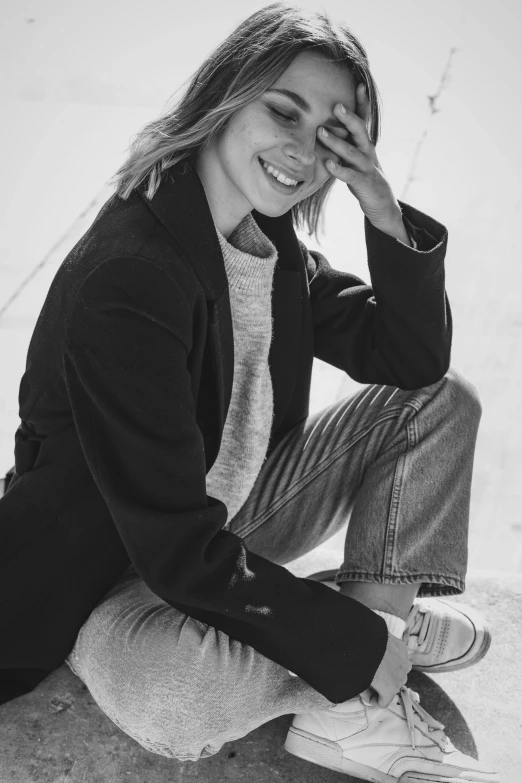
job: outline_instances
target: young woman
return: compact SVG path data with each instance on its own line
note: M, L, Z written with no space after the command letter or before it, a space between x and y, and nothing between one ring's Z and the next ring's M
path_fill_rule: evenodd
M482 764L458 752L405 683L410 668L441 671L470 665L485 655L490 635L479 617L436 597L461 593L464 588L470 484L480 405L475 388L450 368L451 318L443 283L447 230L434 219L396 199L375 155L379 129L378 95L364 48L347 27L322 15L279 3L263 8L238 26L197 71L177 106L141 130L115 180L118 189L58 270L35 328L20 389L20 423L15 442L16 472L0 504L4 641L0 653L4 701L31 689L65 659L109 717L147 749L173 758L198 760L279 715L296 713L285 747L310 761L371 780L497 780ZM315 231L328 193L337 180L347 186L363 210L371 284L331 268L322 254L297 241L296 226ZM315 548L347 523L346 548L334 585L293 576L283 565ZM311 416L307 408L314 355L370 387Z

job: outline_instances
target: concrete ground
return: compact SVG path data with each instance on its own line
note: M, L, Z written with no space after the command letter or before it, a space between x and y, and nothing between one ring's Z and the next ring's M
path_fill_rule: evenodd
M470 527L470 566L473 574L463 600L480 608L490 623L495 637L489 654L477 667L460 673L412 678L426 708L447 724L448 733L462 750L492 761L503 774L503 783L522 782L519 661L521 656L522 515L520 386L522 382L520 296L522 277L516 234L522 210L522 159L519 94L521 15L519 0L439 0L434 5L407 0L366 0L365 4L327 0L300 3L344 19L365 45L383 102L383 131L376 153L397 196L448 226L447 285L454 318L453 364L479 388L484 410L476 453ZM0 160L4 186L0 191L0 473L13 463L13 436L18 423L17 395L30 337L54 273L113 190L106 183L122 161L131 136L156 115L207 54L243 18L266 3L249 0L223 0L218 4L175 4L171 0L121 1L117 0L4 0L1 13ZM0 708L0 783L106 783L178 783L186 779L334 781L338 774L289 756L282 747L291 716L281 717L198 764L173 762L145 751L110 722L65 666L32 693ZM324 235L319 243L301 233L304 243L323 252L334 266L368 278L361 209L346 188L338 183L328 205ZM316 362L310 407L314 412L359 387L334 368ZM301 576L340 564L341 534L289 568Z
M0 707L0 783L159 783L216 783L223 780L240 783L291 783L331 783L355 779L290 755L283 747L292 716L286 715L265 724L239 740L225 744L217 755L195 762L182 762L153 754L129 737L105 716L82 683L65 664L33 692ZM423 707L446 727L446 732L459 750L481 760L502 773L502 783L520 783L522 764L520 741L522 737L520 662L522 655L522 578L499 573L476 572L470 576L464 602L481 610L491 628L493 639L488 655L474 667L463 671L428 676L414 671L407 684L419 693ZM332 555L322 552L302 559L293 569L300 576L335 565Z

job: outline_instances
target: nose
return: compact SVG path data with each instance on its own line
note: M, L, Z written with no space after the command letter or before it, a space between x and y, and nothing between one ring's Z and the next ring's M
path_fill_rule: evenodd
M285 151L288 156L296 161L301 167L310 166L315 162L316 154L314 150L316 141L315 134L308 134L301 142L296 139L286 145Z

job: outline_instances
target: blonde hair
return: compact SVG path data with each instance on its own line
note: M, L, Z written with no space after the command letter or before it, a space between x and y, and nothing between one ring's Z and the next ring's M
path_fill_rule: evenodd
M380 131L380 100L378 90L371 73L365 49L345 23L332 21L326 13L306 10L298 6L278 2L264 7L247 18L211 53L191 77L183 95L176 104L141 129L130 144L128 157L108 183L116 186L116 193L125 200L148 177L146 196L152 200L165 171L179 162L196 156L201 148L224 129L234 113L264 93L281 75L300 51L314 49L348 70L358 83L365 83L370 103L370 114L367 125L370 138L377 145ZM331 177L316 192L293 206L292 215L294 226L317 236L323 206L336 178Z

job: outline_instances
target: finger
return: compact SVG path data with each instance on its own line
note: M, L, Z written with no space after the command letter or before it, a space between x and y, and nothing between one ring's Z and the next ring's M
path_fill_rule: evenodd
M361 173L352 168L342 165L331 159L328 159L325 164L328 170L338 179L348 185L356 184L361 174Z
M393 696L379 695L377 702L379 706L384 708L389 706L392 702L394 697Z
M355 112L353 112L342 104L337 104L334 108L334 112L337 118L341 120L351 134L356 145L363 153L369 151L372 147L372 143L369 137L365 120ZM343 112L341 108L342 107L346 110ZM355 109L359 108L358 104Z
M379 699L381 698L379 692L375 691L373 692L372 692L369 698L370 703L375 706L379 704Z
M355 146L347 141L329 132L322 125L318 130L318 134L322 144L336 154L340 160L341 165L344 161L361 172L370 171L372 163L369 158Z
M393 700L394 696L390 693L382 692L375 689L372 685L372 692L370 696L369 701L375 706L387 707Z

